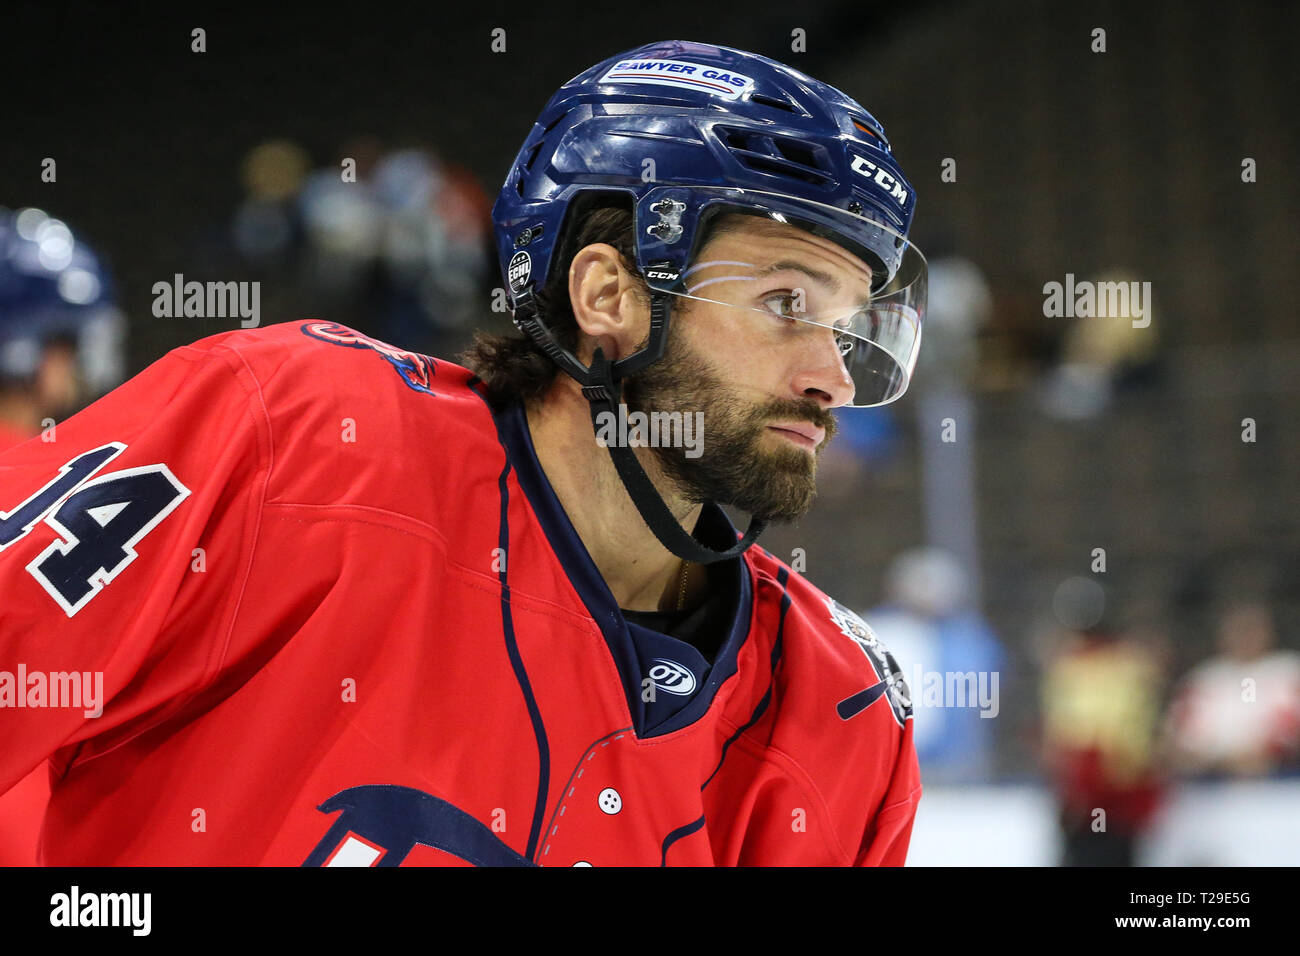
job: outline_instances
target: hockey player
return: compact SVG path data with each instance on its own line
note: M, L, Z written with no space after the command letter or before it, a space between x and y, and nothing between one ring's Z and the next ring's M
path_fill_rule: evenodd
M0 452L42 433L47 440L57 440L57 422L122 381L124 318L116 304L111 274L83 237L75 235L66 223L35 207L13 211L0 207ZM0 866L31 865L36 861L37 839L49 792L48 776L44 764L8 790L0 785Z
M840 406L885 404L903 393L915 362L925 297L925 262L906 238L915 200L878 122L848 96L770 59L723 47L669 40L598 63L562 87L547 105L509 172L493 214L518 336L480 339L461 368L317 319L216 336L175 351L60 428L57 446L29 444L0 458L0 671L0 713L10 745L0 757L0 789L48 758L57 777L42 839L47 864L901 865L920 793L907 691L895 662L860 619L753 544L767 521L792 519L811 506L817 458ZM743 536L728 521L722 503L753 515Z

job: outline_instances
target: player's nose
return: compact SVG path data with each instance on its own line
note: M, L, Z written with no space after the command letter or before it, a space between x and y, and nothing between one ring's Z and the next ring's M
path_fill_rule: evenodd
M813 398L827 408L836 408L852 402L856 392L855 384L846 366L845 357L841 350L840 338L832 328L806 323L806 329L797 351L797 361L791 383L793 391L801 398Z

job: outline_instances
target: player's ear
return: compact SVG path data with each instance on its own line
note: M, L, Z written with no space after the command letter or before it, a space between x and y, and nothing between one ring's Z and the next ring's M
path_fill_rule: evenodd
M614 360L631 354L645 337L648 327L648 307L637 293L633 278L623 266L620 255L612 245L597 242L585 247L574 256L569 273L569 292L572 310L579 330L592 342L591 349L598 345L603 349L607 358Z

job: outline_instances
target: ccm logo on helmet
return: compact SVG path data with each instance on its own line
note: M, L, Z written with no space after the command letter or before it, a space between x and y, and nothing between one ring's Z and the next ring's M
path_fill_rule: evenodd
M896 178L865 158L855 154L853 159L852 166L853 171L872 179L894 199L901 206L905 205L908 197L908 193Z

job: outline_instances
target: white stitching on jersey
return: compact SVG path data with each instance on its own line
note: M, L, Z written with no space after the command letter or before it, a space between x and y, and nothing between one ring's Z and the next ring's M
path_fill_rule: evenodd
M603 741L599 746L606 747L612 742L620 740L626 736L626 732L617 735L611 739ZM583 762L584 764L594 758L596 754L596 748L593 744ZM562 818L567 808L567 802L561 804L557 816ZM564 797L566 801L572 797L577 786L572 786ZM543 857L548 856L551 845L549 840L541 853ZM558 827L557 821L548 836L553 839ZM577 772L576 779L580 779L585 771L585 766Z

